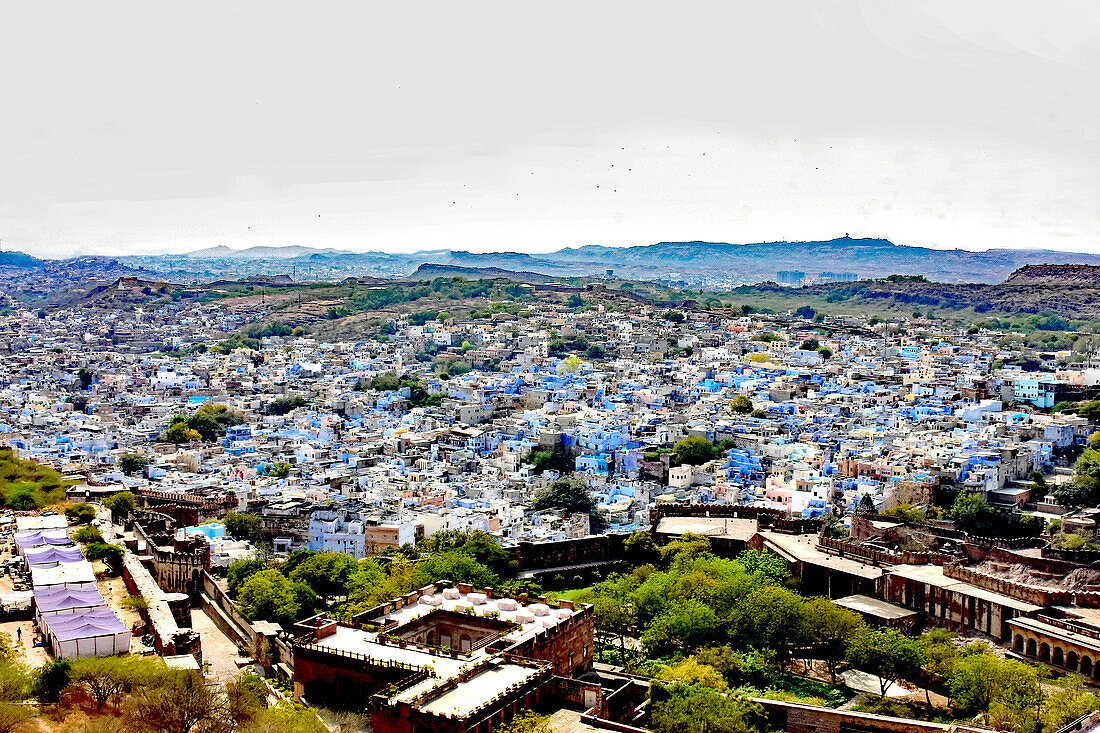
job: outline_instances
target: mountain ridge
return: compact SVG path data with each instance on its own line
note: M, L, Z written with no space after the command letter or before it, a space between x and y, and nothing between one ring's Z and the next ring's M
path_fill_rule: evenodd
M290 271L295 279L316 280L361 276L406 277L425 264L508 270L542 274L549 277L604 276L610 269L616 277L639 280L680 282L698 286L721 287L776 281L781 270L802 271L811 279L825 273L839 273L859 279L884 277L892 274L921 275L938 282L999 283L1026 264L1100 265L1100 254L1034 249L945 250L894 243L884 238L847 236L826 240L786 241L747 243L672 241L616 247L592 244L541 253L511 251L493 252L435 249L412 252L354 251L298 245L251 247L237 250L221 245L180 254L122 256L103 260L161 276L200 281L225 276L281 274ZM64 266L79 259L42 261L18 252L0 253L0 266L15 267Z

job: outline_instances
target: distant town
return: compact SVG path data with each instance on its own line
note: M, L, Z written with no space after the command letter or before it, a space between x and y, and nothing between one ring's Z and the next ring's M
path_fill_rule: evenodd
M1098 704L1100 672L1100 362L1089 313L1020 315L924 301L925 278L901 276L871 283L847 272L776 271L777 295L691 291L603 276L534 282L513 277L362 278L302 285L289 276L179 284L123 274L108 281L7 269L0 322L0 474L6 539L0 581L2 669L20 679L3 703L17 724L31 724L32 702L178 731L153 713L192 704L198 730L217 730L230 714L239 730L509 731L856 730L968 731L1081 729ZM810 288L815 282L888 288L892 300L873 314Z

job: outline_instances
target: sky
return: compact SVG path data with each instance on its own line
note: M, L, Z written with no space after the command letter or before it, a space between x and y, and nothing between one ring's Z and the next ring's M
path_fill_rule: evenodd
M8 3L0 15L0 247L44 257L180 252L214 246L293 245L393 251L436 249L537 252L587 244L628 245L691 240L750 242L880 235L898 243L947 248L1033 247L1100 253L1100 3L1058 1L757 2L238 3Z

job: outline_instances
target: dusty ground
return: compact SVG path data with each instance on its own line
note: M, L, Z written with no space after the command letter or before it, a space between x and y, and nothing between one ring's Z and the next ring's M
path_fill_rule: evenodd
M99 561L94 561L93 565L97 579L97 586L108 607L112 609L123 623L132 630L140 621L140 613L126 606L124 602L130 595L121 577L110 577L106 575L106 567ZM143 648L138 635L132 637L130 649L131 653L140 654Z

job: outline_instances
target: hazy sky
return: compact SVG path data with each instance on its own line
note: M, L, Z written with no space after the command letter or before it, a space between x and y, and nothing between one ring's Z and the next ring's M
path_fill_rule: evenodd
M143 253L261 244L396 250L438 248L537 251L587 244L641 244L665 240L762 241L868 235L928 246L977 248L1029 246L1100 252L1100 4L1093 1L794 2L528 3L494 3L131 3L6 3L0 18L0 246L43 256Z

